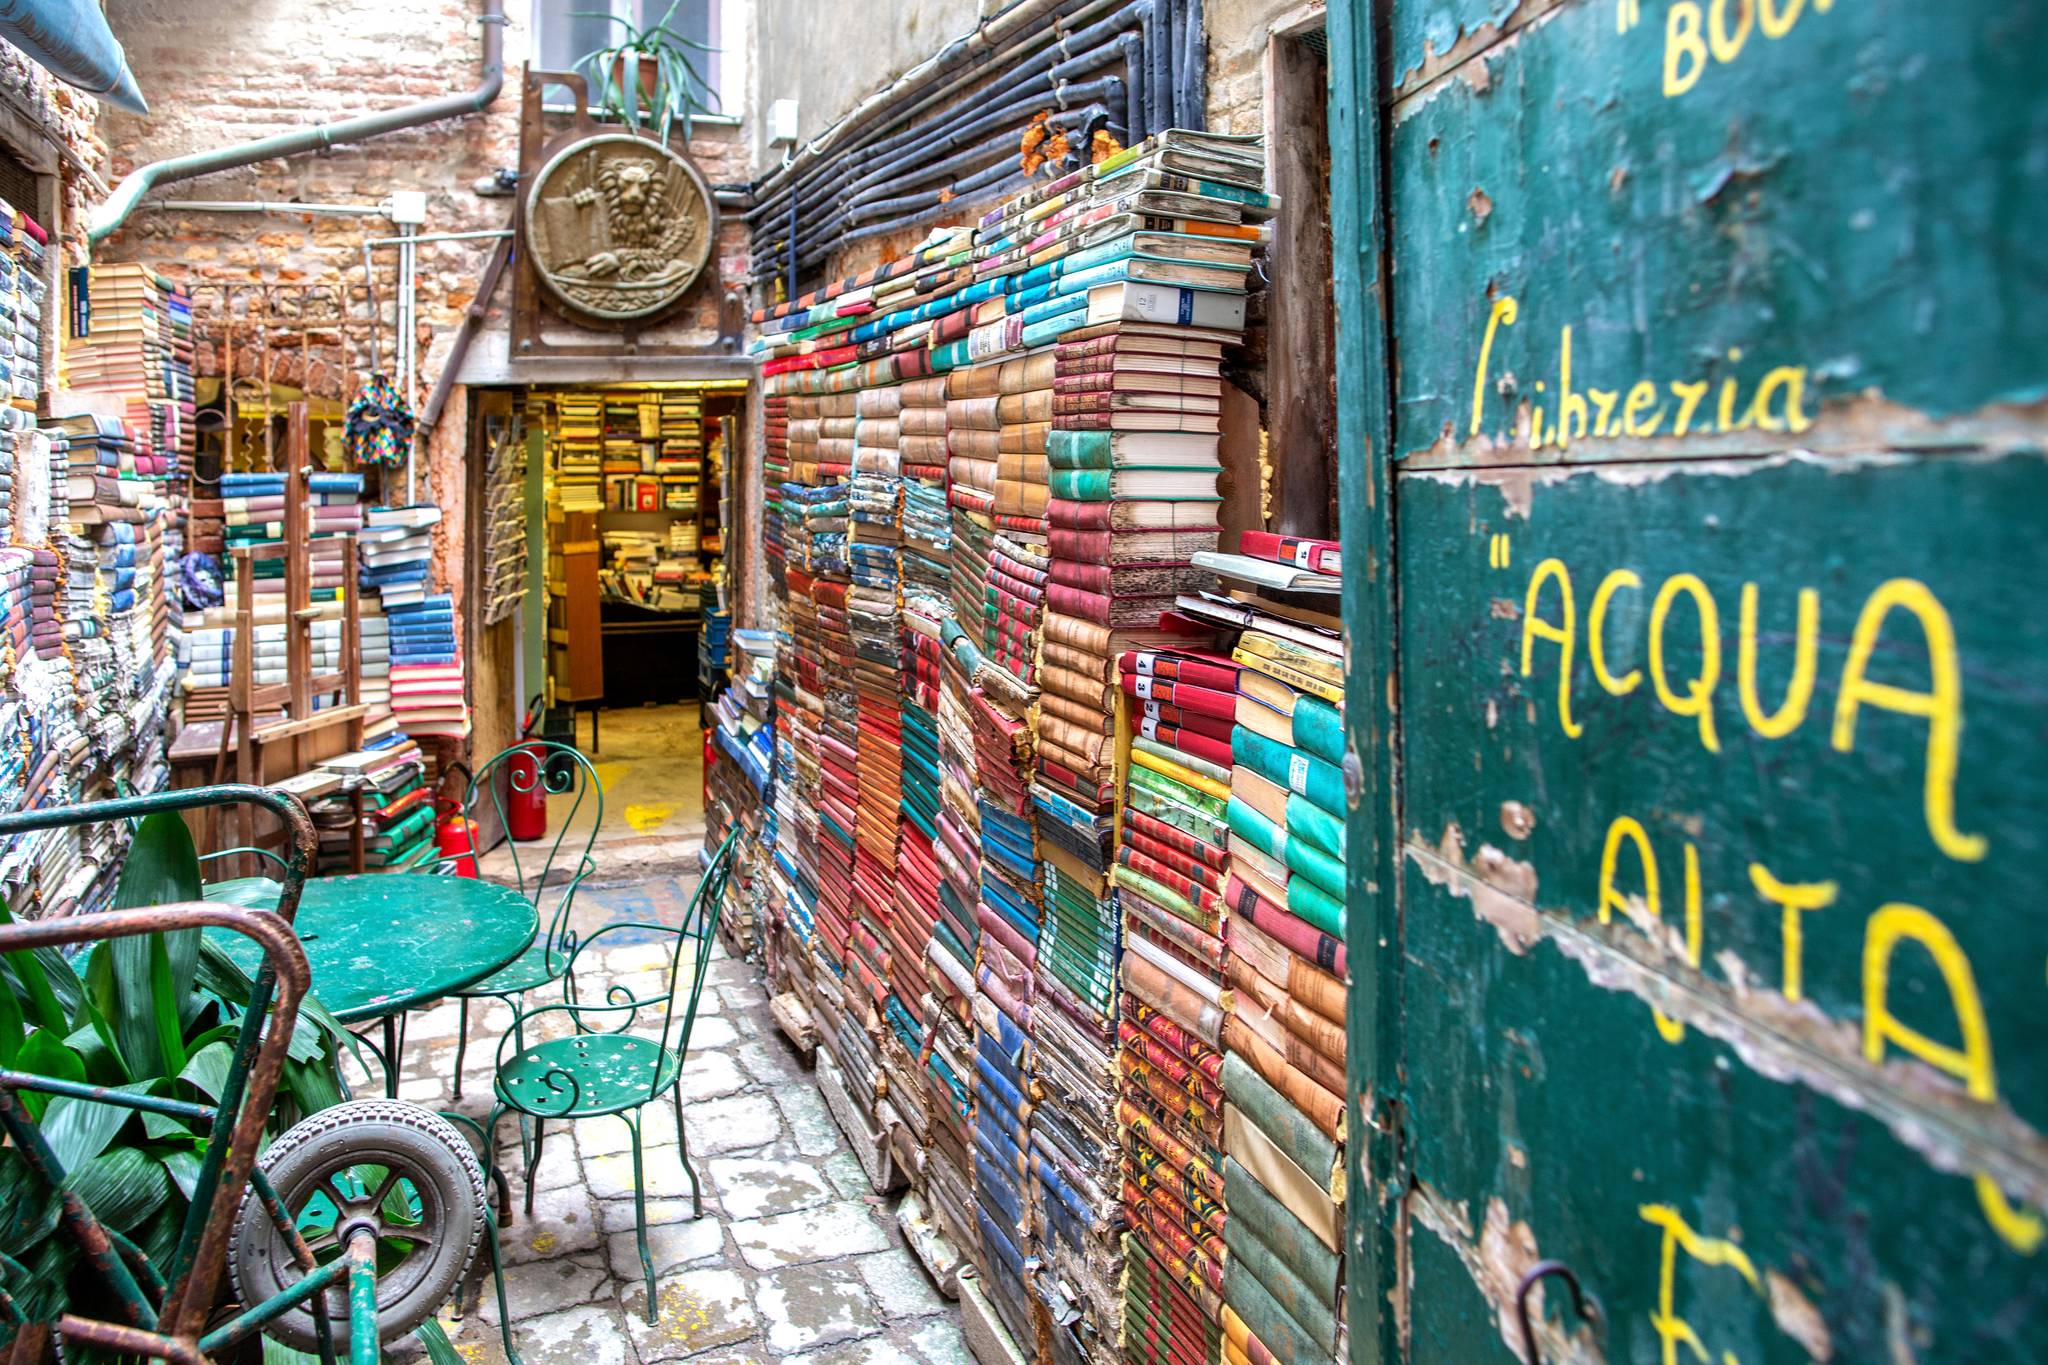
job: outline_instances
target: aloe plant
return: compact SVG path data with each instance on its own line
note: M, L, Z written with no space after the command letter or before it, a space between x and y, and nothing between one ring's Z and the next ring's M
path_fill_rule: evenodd
M624 17L605 11L576 11L576 17L605 19L625 30L622 42L594 50L577 61L577 67L588 67L597 80L600 107L637 133L642 126L643 100L655 121L655 136L665 144L675 121L680 117L686 141L691 135L693 113L711 113L711 106L700 103L696 92L701 91L722 108L720 97L698 71L690 53L711 54L720 50L685 36L669 26L681 1L674 0L658 23L641 29ZM642 59L653 59L657 73L652 91L644 91L640 83Z

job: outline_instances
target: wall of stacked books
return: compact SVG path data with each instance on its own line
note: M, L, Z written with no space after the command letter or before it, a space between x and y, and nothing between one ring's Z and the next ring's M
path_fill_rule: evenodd
M1174 130L1015 197L972 224L934 231L913 254L755 315L763 382L770 629L749 643L747 683L727 693L736 759L760 805L733 811L762 845L754 927L784 1029L817 1052L818 1083L880 1190L906 1186L904 1229L938 1274L972 1306L969 1335L986 1360L1330 1360L1345 1353L1340 1240L1344 976L1337 545L1221 530L1223 468L1221 367L1244 333L1249 277L1272 215L1261 140Z

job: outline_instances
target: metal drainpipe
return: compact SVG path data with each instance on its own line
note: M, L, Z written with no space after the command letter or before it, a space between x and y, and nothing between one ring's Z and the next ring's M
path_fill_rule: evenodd
M479 0L479 20L482 25L480 82L472 89L389 110L295 130L241 144L170 158L137 168L116 186L112 195L91 214L87 238L95 244L115 232L154 187L314 150L353 143L445 119L482 111L496 100L504 84L503 48L504 0Z

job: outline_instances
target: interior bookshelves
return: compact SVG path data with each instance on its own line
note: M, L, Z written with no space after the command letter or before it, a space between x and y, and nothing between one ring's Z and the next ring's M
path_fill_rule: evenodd
M736 429L738 392L716 386L646 385L531 390L526 414L544 433L544 487L548 532L547 560L549 669L557 703L622 705L682 699L696 692L702 646L715 635L723 655L725 611L721 477L729 436Z

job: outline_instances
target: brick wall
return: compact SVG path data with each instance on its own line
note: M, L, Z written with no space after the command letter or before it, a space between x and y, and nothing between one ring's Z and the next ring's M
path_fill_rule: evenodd
M237 0L234 5L193 6L185 0L107 0L108 19L125 46L154 112L145 118L107 110L100 123L115 179L141 164L472 88L481 77L475 0ZM528 3L508 0L504 90L489 110L357 144L260 164L166 187L150 198L374 204L401 190L423 191L428 203L425 234L505 228L514 202L473 193L478 178L519 164L520 73L532 50ZM396 231L386 219L208 213L144 208L94 252L99 260L133 260L195 283L219 280L342 283L352 291L358 316L349 365L365 364L362 242ZM418 392L424 405L496 242L429 243L417 249ZM465 396L459 387L424 449L421 473L446 514L437 533L435 573L441 586L459 585L464 552L461 499ZM737 128L711 126L690 145L693 158L711 183L745 181L747 156ZM386 249L373 256L386 365L392 357L396 253ZM746 270L746 238L738 215L728 213L715 256L728 279ZM716 334L717 289L705 289L698 308L678 325L701 340ZM505 331L511 290L508 274L485 331ZM278 378L296 383L295 365L286 362ZM330 368L344 368L337 339Z

